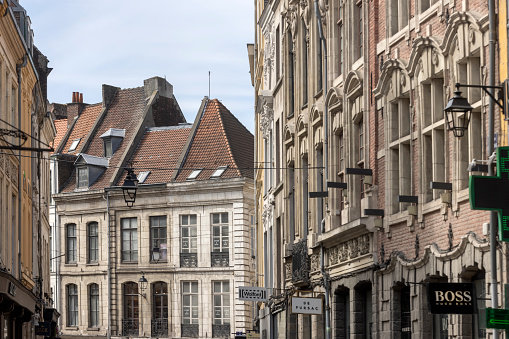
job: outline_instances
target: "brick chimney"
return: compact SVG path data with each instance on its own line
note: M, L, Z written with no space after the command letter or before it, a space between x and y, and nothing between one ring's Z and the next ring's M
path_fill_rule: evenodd
M83 94L78 92L73 92L72 97L72 102L68 104L67 105L67 116L68 128L71 126L75 119L76 118L80 115L85 105L83 102Z

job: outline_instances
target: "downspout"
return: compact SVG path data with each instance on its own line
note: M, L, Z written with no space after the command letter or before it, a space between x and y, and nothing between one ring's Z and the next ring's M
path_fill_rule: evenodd
M18 278L21 282L22 275L21 274L21 243L22 213L22 195L23 191L22 170L22 165L21 150L18 151L19 160L20 164L18 168ZM25 54L23 58L23 62L17 65L16 68L18 84L18 121L19 129L24 132L21 123L21 69L27 65L27 55ZM11 98L12 101L15 98Z
M109 195L109 191L106 191L106 204L107 230L108 247L107 256L107 278L108 290L107 288L108 294L108 319L107 338L110 339L111 337L111 303L112 305L111 298L111 250L109 242L110 242L110 230Z
M327 52L326 41L324 37L322 29L320 11L318 5L318 1L314 0L314 4L318 30L323 52L323 71L324 69L323 83L324 119L324 172L325 188L327 187L328 173L328 108L326 99L327 91ZM330 335L331 329L330 324L329 285L328 276L325 270L325 256L323 243L322 241L320 250L321 254L321 273L323 278L325 293L325 339L330 339ZM326 219L325 216L321 223L321 233L323 234L326 230L325 225ZM328 212L328 202L326 199L325 214Z
M509 40L509 0L507 0L506 3L506 40ZM509 102L504 102L505 112L505 117L508 121L507 132L508 136L507 143L509 146L509 126L508 111L507 113ZM509 80L509 41L507 41L506 44L507 49L506 54L507 52L506 59L507 77ZM505 93L506 98L507 97L508 93ZM506 100L505 97L504 100Z
M490 249L491 271L491 290L492 308L497 309L498 307L498 292L497 269L497 257L496 253L497 247L497 211L490 211ZM495 86L495 48L496 38L495 34L496 30L495 21L495 0L489 0L489 53L489 86ZM492 154L494 150L494 101L492 98L489 102L489 110L488 143L488 155ZM493 339L499 339L499 332L497 329L493 329ZM493 175L493 170L490 165L488 175ZM493 90L492 88L488 91L493 95Z

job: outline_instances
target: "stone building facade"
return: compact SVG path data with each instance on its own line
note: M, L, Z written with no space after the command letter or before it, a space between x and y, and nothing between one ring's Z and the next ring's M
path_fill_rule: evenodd
M163 78L147 79L143 87L125 90L104 86L102 104L86 105L77 94L78 102L67 105L68 124L57 124L67 130L54 156L58 191L53 197L55 201L55 219L56 257L61 256L55 267L54 279L62 317L60 324L63 338L91 337L126 338L230 337L232 332L249 330L252 320L252 305L238 300L236 290L240 286L251 285L253 280L252 219L254 214L252 173L253 135L217 100L204 99L193 124L186 123L170 86ZM132 167L140 182L133 207L126 206L121 187L126 179L126 167ZM72 114L73 105L82 106L76 116Z
M490 307L489 275L491 271L487 225L490 213L470 210L467 167L473 159L487 159L488 115L489 96L477 88L461 88L473 108L469 130L459 139L448 129L443 110L455 89L455 83L487 86L489 66L488 55L488 7L486 2L441 0L345 1L270 0L256 2L257 33L252 71L256 76L256 162L265 164L257 169L257 233L267 239L259 254L266 258L261 266L266 279L258 284L274 289L273 297L266 305L260 305L259 322L262 336L273 338L287 336L323 338L327 332L334 338L486 338L491 331L483 328L482 315L429 314L425 284L431 282L473 282L477 288L478 308ZM324 298L323 315L291 314L291 297L299 294ZM499 294L507 280L501 269L506 261L505 253L499 249ZM495 137L502 133L500 115L494 114ZM430 182L446 183L451 189L431 189Z

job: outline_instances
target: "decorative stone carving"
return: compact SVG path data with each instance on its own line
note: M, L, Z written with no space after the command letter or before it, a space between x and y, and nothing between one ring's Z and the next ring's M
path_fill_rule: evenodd
M272 194L270 194L266 200L264 202L262 216L263 224L265 228L271 227L269 226L272 225L272 219L274 207L274 198Z
M18 179L19 181L18 174L18 169L16 165L14 163L10 162L11 172L11 179L14 185L17 186L18 184Z
M439 62L439 57L437 49L433 49L432 54L432 61L433 65L438 66Z
M365 234L367 235L363 235L358 238L359 254L360 255L368 254L370 252L370 248L369 235Z
M360 256L370 253L370 238L368 234L364 234L357 238L352 239L346 242L341 243L333 247L328 250L329 256L329 265L335 265Z
M468 38L470 43L475 44L476 36L474 28L473 28L471 24L469 27L469 34Z
M263 107L263 111L261 112L260 123L260 129L263 135L263 138L266 139L268 138L272 129L273 117L274 113L272 108L267 105L269 104L265 103Z
M265 39L264 60L264 79L266 83L268 76L272 70L273 66L273 62L275 53L275 46L273 29L274 25L272 20L267 26L269 28L266 30L264 30L263 34Z
M4 154L0 154L0 168L4 168Z
M292 276L292 264L291 262L287 262L286 264L285 262L285 280L291 280Z
M320 255L317 253L315 253L311 255L311 272L316 272L320 270Z

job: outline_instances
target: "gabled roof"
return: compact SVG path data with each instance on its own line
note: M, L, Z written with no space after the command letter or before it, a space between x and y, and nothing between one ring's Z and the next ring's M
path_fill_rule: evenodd
M186 181L194 169L203 169L195 180L208 180L220 166L229 166L220 178L232 178L239 177L254 178L253 164L254 154L254 137L218 99L207 101L201 115L195 122L193 135L188 138L188 148L180 166L181 170L175 178L176 182Z
M59 120L54 120L54 122L57 133L54 139L53 144L53 148L56 150L60 144L63 138L67 131L67 119L57 119Z
M104 133L100 136L100 138L109 137L117 137L124 138L125 136L125 129L110 128Z
M81 164L85 164L95 166L104 167L108 167L109 162L108 160L110 159L102 157L98 157L82 153L81 152L78 156L78 157L74 163L74 165Z
M136 170L137 175L144 171L151 171L144 183L142 184L166 183L170 182L173 173L191 130L191 124L184 124L178 126L147 128L145 133L136 151L131 159L133 166ZM118 185L122 185L125 174L119 181Z
M67 139L65 144L61 150L61 153L67 153L71 145L74 140L81 139L74 153L79 153L82 147L86 136L87 136L98 117L102 109L102 105L100 104L89 105L85 106L73 127L68 138Z

